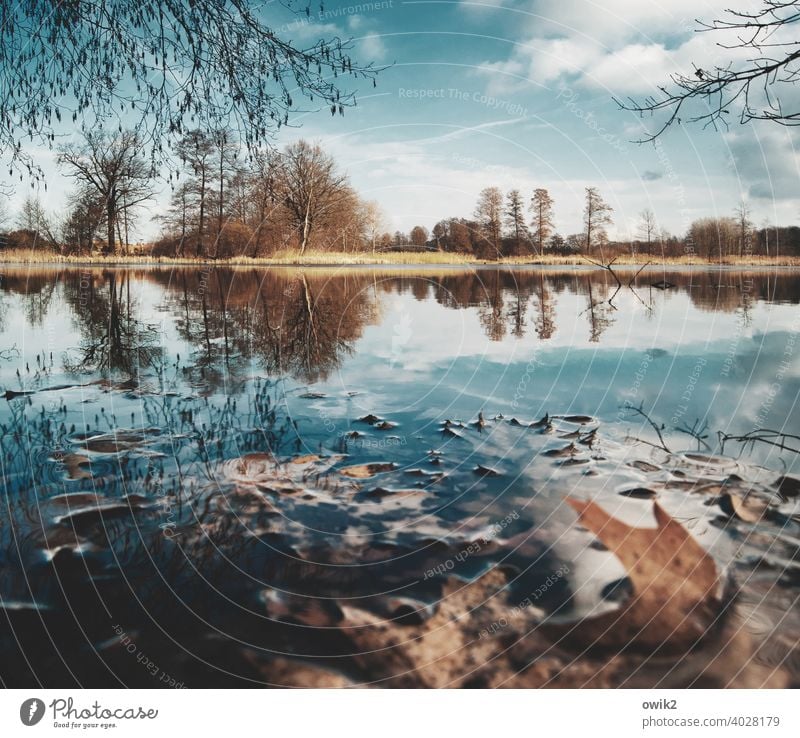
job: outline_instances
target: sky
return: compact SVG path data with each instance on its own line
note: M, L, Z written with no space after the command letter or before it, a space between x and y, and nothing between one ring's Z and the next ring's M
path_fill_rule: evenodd
M611 237L635 236L641 210L652 209L660 226L681 237L694 218L730 216L742 198L747 201L756 225L800 223L800 163L794 130L771 123L732 124L728 130L703 129L701 125L673 127L655 144L633 144L654 122L619 108L613 98L642 98L668 82L670 74L726 63L735 53L718 47L714 34L698 33L696 19L710 21L723 16L726 6L744 10L758 5L754 0L601 0L483 0L377 0L373 2L332 1L310 15L292 16L278 1L263 4L263 16L287 38L302 46L333 35L352 39L354 57L383 67L376 85L343 81L357 92L357 106L334 118L326 110L297 114L275 141L280 146L302 137L318 142L334 156L364 199L378 201L385 213L387 230L408 230L417 223L430 228L443 217L471 217L481 188L519 189L528 200L535 187L546 187L554 198L557 230L564 235L581 231L584 187L595 186L615 210ZM36 155L49 178L45 205L57 213L72 182L56 169L53 154L42 148ZM140 219L138 237L147 241L158 232L155 217L164 210L169 189L165 186ZM17 206L30 189L17 181L12 207Z

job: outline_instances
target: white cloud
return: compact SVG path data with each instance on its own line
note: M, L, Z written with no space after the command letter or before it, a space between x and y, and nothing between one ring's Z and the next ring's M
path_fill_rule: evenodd
M386 55L386 47L381 36L375 33L368 33L368 34L356 40L358 46L360 58L366 59L370 61L380 61L384 59Z
M800 196L800 138L793 129L777 127L773 124L758 124L745 128L738 128L727 133L725 138L730 148L732 168L741 186L741 190L753 199L796 202Z

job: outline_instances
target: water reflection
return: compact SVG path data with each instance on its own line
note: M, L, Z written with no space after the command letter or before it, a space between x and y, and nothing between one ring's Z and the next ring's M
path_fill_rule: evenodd
M7 397L0 411L0 452L6 509L0 528L3 681L16 686L126 683L130 685L361 684L378 680L401 686L496 683L508 679L539 687L552 677L528 667L550 648L528 633L547 614L576 618L625 594L618 565L585 563L602 554L563 502L565 494L597 498L623 515L641 516L655 497L744 585L742 597L757 610L752 643L730 656L749 665L738 683L759 679L780 653L789 676L796 680L798 624L782 620L797 593L797 454L774 445L727 442L719 459L716 431L745 434L759 427L799 434L800 359L796 347L800 274L790 271L650 271L613 274L596 270L508 270L240 269L6 269L0 287L0 387ZM383 648L421 634L450 631L443 650L462 657L434 674L419 665L437 657L436 644L417 654ZM725 506L732 493L755 494L771 507L770 517L755 527ZM556 654L546 668L572 685L604 661L571 661ZM614 683L637 676L641 687L664 682L674 666L639 662ZM538 600L492 641L481 638L533 592ZM159 666L149 672L125 650L128 642ZM480 626L458 616L491 602ZM476 659L488 667L471 677Z

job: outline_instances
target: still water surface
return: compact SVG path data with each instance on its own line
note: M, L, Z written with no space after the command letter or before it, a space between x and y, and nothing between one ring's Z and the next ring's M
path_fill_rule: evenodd
M798 588L797 486L784 480L800 473L800 411L800 273L788 270L649 270L637 275L578 269L62 269L6 267L0 282L0 450L6 509L0 527L0 600L5 611L3 680L8 684L206 685L319 683L317 670L359 684L395 678L399 670L352 657L363 647L345 626L356 609L404 631L436 616L445 588L502 569L509 604L537 591L535 617L577 618L625 597L624 572L608 553L599 558L564 498L594 497L620 518L649 526L653 498L687 527L754 599L770 602L759 623L771 636L759 656L768 666L783 660L796 677L798 624L769 618L795 605ZM774 516L753 526L726 514L708 485L733 481L774 504Z

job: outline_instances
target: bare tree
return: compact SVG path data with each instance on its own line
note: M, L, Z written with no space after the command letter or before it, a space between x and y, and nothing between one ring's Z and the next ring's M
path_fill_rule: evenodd
M204 238L206 223L206 211L209 192L214 170L214 144L210 135L200 130L196 130L186 133L176 144L175 151L184 165L188 168L191 178L188 185L189 190L197 201L198 210L196 256L204 256Z
M348 54L350 44L334 37L300 48L264 22L266 4L245 0L73 0L61 2L28 1L0 4L0 148L34 175L41 174L22 145L22 139L51 144L60 121L70 116L86 131L95 130L105 121L137 131L142 141L151 143L151 155L158 160L168 151L167 143L187 130L187 121L206 130L238 128L246 145L252 148L288 121L290 113L299 109L298 100L312 101L336 114L355 103L353 94L339 88L341 75L374 79L375 69L355 63ZM282 3L294 12L311 12L304 2L286 0Z
M314 145L302 140L287 147L281 158L281 182L282 198L289 214L292 226L300 236L300 254L304 253L312 242L315 231L327 217L331 216L349 194L346 176L338 172L334 160L322 151L319 145Z
M178 234L179 239L174 252L176 256L183 256L185 245L189 232L191 220L190 200L191 192L189 183L183 182L173 190L168 211L161 219L167 230Z
M479 222L483 238L491 248L491 257L496 259L500 252L500 242L503 211L503 193L498 187L487 187L481 191L475 211L475 217Z
M651 209L644 209L640 214L638 233L639 238L647 244L647 250L649 254L653 238L658 233L658 226L655 215Z
M91 253L96 235L103 226L106 212L105 204L92 186L85 183L80 183L79 188L69 196L69 209L61 227L61 242L66 253Z
M671 84L659 87L660 95L648 97L640 102L630 98L627 102L616 101L622 108L643 114L665 114L652 132L641 141L652 141L675 123L681 124L684 106L696 100L700 105L688 113L687 122L727 128L731 119L735 117L742 123L754 120L766 120L789 126L800 125L800 111L794 86L800 78L800 41L792 24L800 21L800 0L762 0L761 7L753 11L726 10L724 17L708 23L699 23L699 31L712 33L720 38L718 45L740 59L708 69L695 66L693 74L676 74L671 77Z
M56 245L57 241L50 218L46 212L38 195L28 195L23 202L17 218L17 227L25 232L25 247L36 249L42 241L51 246Z
M365 230L365 235L371 247L373 254L376 250L376 246L379 238L385 229L386 225L384 213L376 201L369 201L362 204L362 219Z
M217 130L211 137L213 143L216 173L217 189L216 195L217 201L217 232L216 237L217 247L223 230L226 204L226 188L235 173L238 166L237 158L239 147L229 130Z
M543 188L536 188L531 201L531 209L533 213L533 237L538 249L540 256L543 252L545 243L549 238L554 229L553 212L554 199L549 195L548 190Z
M108 253L116 253L115 233L118 217L138 206L152 196L151 181L153 177L152 167L143 156L139 136L133 132L123 132L116 137L100 131L87 133L83 144L63 148L58 158L60 164L68 166L71 170L71 176L93 187L105 203L106 209L107 242L106 249Z
M595 187L585 187L586 199L584 213L584 228L586 252L591 253L593 247L597 245L603 245L607 240L606 226L612 223L611 214L613 208L606 203Z
M251 165L251 186L249 199L253 209L252 216L254 220L253 257L260 254L264 235L268 222L278 220L281 200L279 176L280 172L280 165L278 153L269 149L257 152L252 158Z
M412 228L409 235L411 244L415 246L425 246L428 240L429 234L428 230L423 226L417 225Z
M506 200L505 221L508 228L513 235L515 244L514 248L517 253L522 252L522 244L529 241L529 236L525 222L523 199L519 190L513 189L507 195Z
M7 222L9 218L9 208L7 203L7 199L4 193L0 192L0 230L4 227Z
M20 229L35 232L41 230L41 224L45 219L45 214L39 197L34 195L28 195L23 202L17 218L17 225Z
M750 218L751 214L748 204L742 199L735 209L735 214L737 225L739 239L739 256L741 257L744 253L752 250L752 236L753 224Z

